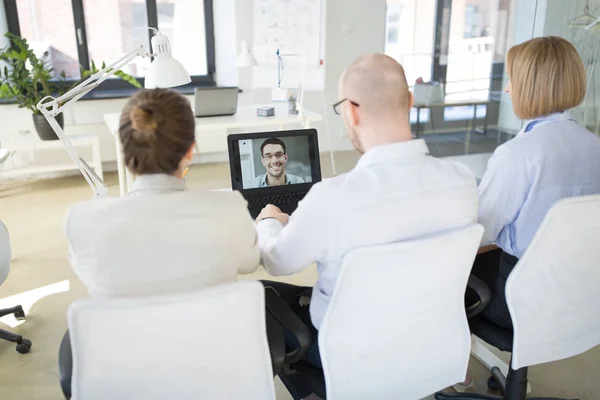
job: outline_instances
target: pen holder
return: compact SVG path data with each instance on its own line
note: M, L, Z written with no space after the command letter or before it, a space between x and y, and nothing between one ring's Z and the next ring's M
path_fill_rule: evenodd
M298 114L297 103L297 91L295 90L290 89L289 91L288 89L288 110L289 114L294 114L294 115Z
M289 99L288 102L288 110L289 114L294 114L294 115L298 114L298 110L296 106L296 100L294 99Z

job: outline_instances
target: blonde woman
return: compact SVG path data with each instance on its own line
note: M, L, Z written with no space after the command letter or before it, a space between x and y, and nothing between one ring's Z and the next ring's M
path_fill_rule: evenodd
M509 80L505 90L511 97L515 114L524 121L522 129L514 139L498 147L489 161L487 170L479 186L480 209L478 219L485 229L481 250L474 263L473 274L486 282L492 291L492 300L482 313L482 317L501 327L512 330L512 323L505 297L505 284L510 273L529 245L546 214L555 202L563 198L600 193L600 139L578 123L568 111L582 103L586 90L586 73L581 58L573 45L561 37L539 37L512 47L505 58ZM468 376L466 381L460 386L471 385L472 380Z
M474 271L489 279L489 269L498 268L492 284L493 300L483 313L484 317L504 328L513 329L504 296L504 287L507 277L518 260L524 253L547 212L558 199L600 193L600 139L578 123L568 110L579 105L584 100L586 89L586 73L581 58L573 45L561 37L540 37L510 48L506 60L507 70L510 80L505 90L511 97L515 114L524 121L523 127L514 139L497 148L490 161L479 188L480 201L479 222L486 227L482 245L494 244L500 249L495 251L495 265L488 265L494 258L486 254L487 263Z

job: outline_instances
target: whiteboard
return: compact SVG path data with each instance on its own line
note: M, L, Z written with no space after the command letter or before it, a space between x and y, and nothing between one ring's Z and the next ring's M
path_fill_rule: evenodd
M321 51L322 9L323 9L322 0L254 0L254 35L255 57L258 65L277 65L276 49L280 49L283 53L305 53L307 57L307 66L319 66ZM287 57L283 61L285 65L300 66L300 58Z

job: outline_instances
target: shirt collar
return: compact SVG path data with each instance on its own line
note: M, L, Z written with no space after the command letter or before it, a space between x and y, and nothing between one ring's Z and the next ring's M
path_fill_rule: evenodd
M531 131L535 126L542 123L551 122L556 122L570 120L575 120L569 111L563 111L565 112L555 113L529 120L525 120L521 132L524 133Z
M381 162L385 162L392 159L418 156L430 154L424 139L415 139L407 141L384 145L375 147L363 154L357 163L355 167L362 167L367 166Z
M261 180L261 187L268 187L267 178L267 174L264 174L262 179ZM288 175L287 174L285 175L286 179L286 185L290 185L291 183L291 182Z
M137 177L130 192L131 193L143 191L178 191L185 190L185 181L169 174L145 174Z

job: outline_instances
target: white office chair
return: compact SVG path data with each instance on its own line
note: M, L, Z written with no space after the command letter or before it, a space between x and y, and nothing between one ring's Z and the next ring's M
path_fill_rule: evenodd
M425 239L354 250L345 257L329 307L319 332L319 344L324 376L327 400L378 399L392 399L413 400L422 398L465 379L469 359L471 339L465 311L464 296L470 271L483 233L483 226L474 225L458 231ZM301 376L300 382L319 396L324 396L315 377L317 371L300 362L289 366ZM284 373L280 375L292 393L298 393L297 398L305 395L288 377Z
M10 155L10 152L6 149L4 149L0 148L0 173L1 175L4 165L8 159Z
M600 196L585 196L562 200L556 203L548 213L527 250L509 276L506 287L506 297L513 323L514 333L498 327L478 317L470 321L473 333L492 345L504 351L512 351L511 366L507 377L503 376L497 367L492 370L494 379L503 396L492 396L477 394L447 395L437 394L436 399L489 399L526 400L527 376L527 367L578 355L600 344L600 321L599 315L600 294Z
M10 239L8 231L5 225L0 220L0 286L5 281L9 274L11 259ZM0 339L15 343L16 343L16 350L20 353L24 354L29 352L32 345L31 341L28 340L19 335L0 329ZM11 308L5 309L0 309L0 317L7 315L13 314L17 319L21 320L25 319L25 313L21 305L18 305Z
M73 398L89 400L122 399L275 399L271 364L267 342L265 324L264 289L258 282L240 282L207 289L190 294L164 297L77 301L69 309L68 316L74 368L72 382Z

